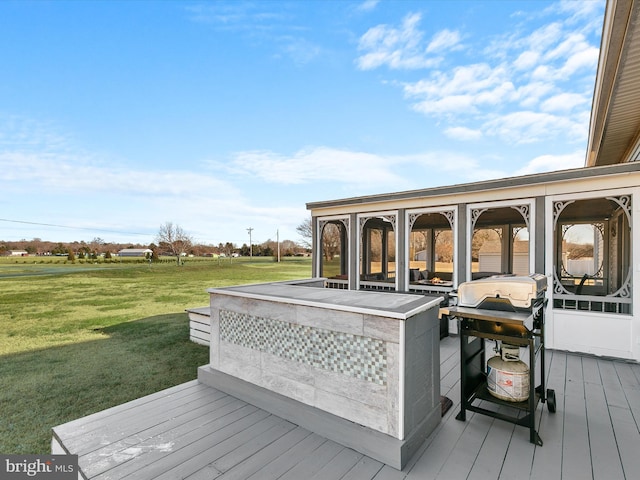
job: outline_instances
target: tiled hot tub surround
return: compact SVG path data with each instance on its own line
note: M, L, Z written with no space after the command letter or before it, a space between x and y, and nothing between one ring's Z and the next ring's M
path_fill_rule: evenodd
M374 338L327 330L221 309L220 314L220 339L233 344L268 353L314 367L342 374L384 386L387 382L387 353L386 342Z

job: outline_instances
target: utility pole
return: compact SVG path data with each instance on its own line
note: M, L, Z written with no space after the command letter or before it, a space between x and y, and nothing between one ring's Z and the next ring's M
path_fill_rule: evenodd
M280 260L280 250L279 233L279 228L277 231L277 261L279 264Z
M250 246L250 257L252 260L252 234L253 228L249 227L248 229L247 227L247 231L249 235L250 243L249 248Z

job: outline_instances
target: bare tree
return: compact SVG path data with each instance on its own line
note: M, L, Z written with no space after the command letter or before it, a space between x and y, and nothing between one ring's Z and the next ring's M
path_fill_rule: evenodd
M336 223L327 223L322 232L322 246L323 254L326 260L332 260L337 255L341 253L341 234L340 225ZM381 249L381 242L378 243Z
M106 244L105 240L99 237L94 237L89 244L90 249L92 253L97 255L98 254L103 253L103 249Z
M181 256L187 252L193 243L191 237L185 233L183 229L179 225L175 225L171 222L167 222L162 225L161 224L157 237L158 242L161 247L166 249L176 256L178 266L181 262Z
M309 216L299 225L296 228L297 233L302 237L301 243L307 248L312 248L313 229L312 228L312 220Z

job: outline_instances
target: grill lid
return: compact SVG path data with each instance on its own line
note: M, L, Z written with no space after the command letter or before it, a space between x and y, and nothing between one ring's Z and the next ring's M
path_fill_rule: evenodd
M531 309L536 300L542 298L547 287L547 278L542 274L532 274L527 276L505 275L498 275L463 283L458 288L458 306L480 308L491 302L504 304L506 303L515 308L522 309Z

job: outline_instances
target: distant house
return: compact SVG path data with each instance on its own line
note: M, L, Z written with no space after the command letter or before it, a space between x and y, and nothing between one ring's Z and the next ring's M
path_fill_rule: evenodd
M484 242L479 251L478 258L478 271L483 272L496 272L498 273L503 271L502 265L506 265L509 260L509 252L505 252L501 241L492 240ZM511 273L519 275L525 275L529 274L529 242L516 240L511 244L511 260L512 264Z
M118 255L122 257L146 257L154 252L150 249L139 249L129 248L127 249L123 249L118 252Z
M7 253L8 256L19 256L21 257L28 256L28 252L24 250L9 250Z

